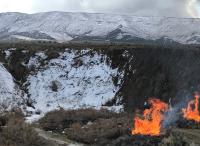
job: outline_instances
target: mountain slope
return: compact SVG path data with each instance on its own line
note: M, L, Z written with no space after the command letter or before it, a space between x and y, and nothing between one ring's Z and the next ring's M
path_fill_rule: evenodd
M180 43L189 44L200 44L200 19L177 18L157 17L141 17L125 15L101 14L78 13L56 12L48 12L44 13L29 14L17 13L0 13L0 40L15 39L26 39L30 40L32 39L55 40L60 42L72 40L85 40L118 41L136 41L141 39L148 40L172 40Z

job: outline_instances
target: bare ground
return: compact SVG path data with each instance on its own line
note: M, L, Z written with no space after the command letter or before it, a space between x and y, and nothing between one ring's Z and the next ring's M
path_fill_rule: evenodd
M85 146L82 144L80 144L72 141L68 139L62 135L60 135L50 132L45 131L38 128L35 128L35 130L38 134L38 135L46 140L50 141L50 142L54 143L55 146Z

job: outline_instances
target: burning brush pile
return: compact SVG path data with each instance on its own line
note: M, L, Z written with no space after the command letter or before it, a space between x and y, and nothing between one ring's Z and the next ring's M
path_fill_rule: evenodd
M199 123L200 121L200 107L199 102L200 98L200 94L196 92L194 95L194 98L196 98L188 103L188 107L184 109L183 110L183 114L185 115L183 115L185 119L197 122Z
M163 102L158 99L150 99L149 102L152 107L149 109L145 109L141 118L140 115L136 115L135 119L134 120L134 124L135 128L132 130L132 134L135 135L144 135L155 136L159 136L161 133L161 124L164 119L164 112L165 112L169 109L167 104Z
M188 105L182 107L176 108L158 99L153 98L149 99L143 110L137 110L134 114L134 119L132 114L128 113L114 113L103 109L99 111L92 109L85 109L66 111L62 109L58 111L54 111L47 114L44 118L39 121L40 125L44 130L51 131L63 134L72 140L89 145L106 146L104 145L113 146L190 146L192 143L192 146L200 145L199 138L200 140L200 130L199 126L200 120L200 111L199 106L200 94L196 93L194 95L194 99L188 102Z
M149 99L148 104L149 102L150 108L145 109L141 114L137 110L134 120L134 127L132 130L133 139L137 140L136 141L140 140L145 141L154 140L153 146L154 145L163 146L167 145L171 146L182 145L200 145L199 139L200 137L200 104L199 106L200 100L200 95L197 91L194 94L194 99L188 102L187 106L178 110L174 110L174 108L166 103L158 99ZM177 119L172 123L171 124L166 126L167 121L165 121L170 119L167 117L172 115L170 114L176 115Z
M188 103L187 107L182 109L183 116L179 119L178 123L178 127L185 128L196 129L200 129L200 95L197 91L195 94L194 92L194 99L188 102Z

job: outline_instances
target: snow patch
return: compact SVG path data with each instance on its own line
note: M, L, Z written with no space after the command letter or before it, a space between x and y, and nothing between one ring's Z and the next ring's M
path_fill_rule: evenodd
M3 65L4 64L0 63L0 111L4 110L8 110L12 108L16 105L17 105L19 100L20 100L16 89L14 81L12 76L6 69Z
M28 66L35 64L36 72L29 74L26 84L30 98L34 101L34 105L35 109L41 110L43 114L61 107L65 109L69 109L86 108L90 107L100 109L105 103L113 98L118 90L113 83L112 78L117 75L117 69L112 69L106 61L109 59L105 55L94 52L90 55L90 50L85 50L79 51L68 49L66 49L64 53L61 54L61 56L55 59L45 62L46 65L42 66L39 64L41 56L45 57L45 55L40 53L40 57L37 55L31 58L29 62ZM30 117L29 120L34 119L35 117ZM120 109L118 106L116 109Z

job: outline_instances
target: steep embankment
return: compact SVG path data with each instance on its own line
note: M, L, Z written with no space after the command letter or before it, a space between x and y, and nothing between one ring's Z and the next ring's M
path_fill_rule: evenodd
M5 109L10 109L15 106L20 106L20 105L22 101L20 89L18 87L14 82L14 78L13 77L9 72L4 66L2 62L0 62L0 112L4 110Z
M188 98L192 98L192 93L195 91L200 91L200 67L200 50L187 48L188 49L155 49L148 47L149 48L138 49L120 50L113 51L108 53L112 61L112 66L118 68L118 70L123 72L123 81L120 89L116 96L117 100L121 97L121 103L125 104L124 108L131 110L139 107L144 109L144 104L149 97L154 97L159 98L167 102L171 99L172 104L180 103L184 104L184 103Z

